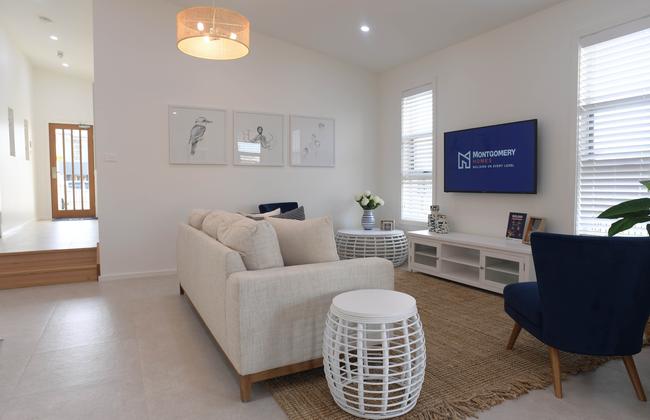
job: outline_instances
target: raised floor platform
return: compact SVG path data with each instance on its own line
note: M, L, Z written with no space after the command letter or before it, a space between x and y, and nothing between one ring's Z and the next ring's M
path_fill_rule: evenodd
M0 289L35 286L86 281L97 281L99 273L98 242L98 231L97 220L62 220L58 221L34 221L5 233L0 240Z

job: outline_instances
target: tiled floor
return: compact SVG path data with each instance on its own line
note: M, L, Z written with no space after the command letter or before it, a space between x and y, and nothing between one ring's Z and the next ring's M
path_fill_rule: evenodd
M175 277L86 283L0 291L0 336L6 339L0 343L0 419L282 419L286 417L262 385L255 385L253 402L240 404L237 378L184 298L179 295ZM550 389L535 391L514 401L509 401L483 413L480 419L650 419L650 406L637 401L621 362L612 362L593 373L570 377L564 382L565 400L555 400ZM636 358L641 377L650 388L650 351L646 350Z
M0 253L9 252L17 252L59 249L87 248L96 247L98 240L98 223L96 219L81 219L79 220L34 221L4 233L0 240Z

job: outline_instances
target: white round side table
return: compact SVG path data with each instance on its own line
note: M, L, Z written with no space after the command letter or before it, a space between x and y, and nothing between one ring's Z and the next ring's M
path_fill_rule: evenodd
M408 241L403 231L399 230L384 231L375 229L371 230L360 230L347 229L336 232L336 241L338 254L341 259L361 258L372 257L380 257L385 258L391 261L395 267L402 265L408 259Z
M334 298L327 316L323 344L323 356L324 370L330 392L338 406L345 411L355 416L372 419L385 419L405 414L415 406L421 390L424 377L426 361L425 339L414 298L404 293L389 290L367 289L343 293Z

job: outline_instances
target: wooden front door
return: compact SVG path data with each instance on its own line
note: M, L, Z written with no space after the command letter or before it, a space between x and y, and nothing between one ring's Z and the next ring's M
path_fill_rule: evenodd
M51 187L52 217L55 219L60 218L83 218L96 216L95 201L93 127L87 125L49 123Z

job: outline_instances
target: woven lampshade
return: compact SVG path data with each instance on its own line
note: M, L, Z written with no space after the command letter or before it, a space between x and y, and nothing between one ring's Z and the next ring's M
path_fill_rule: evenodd
M216 60L228 60L237 59L245 56L249 53L250 43L250 23L247 18L236 12L228 9L211 7L193 7L180 11L177 15L177 46L183 53L200 58Z

